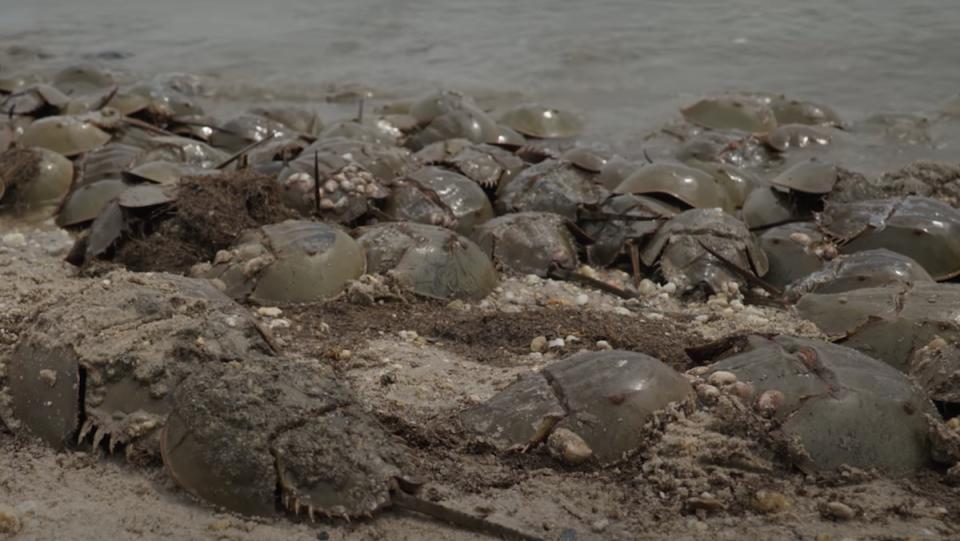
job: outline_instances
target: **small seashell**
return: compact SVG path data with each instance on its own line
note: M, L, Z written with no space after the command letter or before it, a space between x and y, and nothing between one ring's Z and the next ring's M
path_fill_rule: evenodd
M767 390L759 395L755 404L755 410L762 416L768 418L772 418L784 401L784 394L778 390Z
M322 186L325 191L331 193L335 192L340 188L339 183L332 179L328 179Z
M565 428L558 428L551 433L547 441L548 448L553 456L569 464L573 465L582 463L590 459L593 455L592 449L589 446L577 433Z

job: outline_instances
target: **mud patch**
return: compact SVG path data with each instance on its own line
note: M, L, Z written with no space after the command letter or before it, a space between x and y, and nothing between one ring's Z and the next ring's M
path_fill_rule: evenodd
M324 304L292 306L286 309L287 316L296 323L287 342L294 352L309 356L318 355L338 358L343 350L354 350L368 340L411 330L429 343L441 347L474 362L499 367L515 366L517 356L529 354L531 341L536 337L576 337L575 341L568 339L563 347L552 351L558 355L593 348L597 341L605 341L613 348L646 353L681 371L691 367L684 348L706 341L687 328L690 323L681 316L670 316L654 320L635 315L625 315L612 312L590 311L566 307L534 309L516 313L508 313L492 310L462 310L437 302L421 301L412 303L378 304L363 306L340 300Z
M297 217L297 213L283 204L280 198L280 189L273 177L240 171L213 176L186 177L180 183L176 204L159 215L155 213L145 217L132 227L128 238L117 250L113 259L134 271L164 271L184 274L194 264L212 259L217 251L228 248L244 230Z

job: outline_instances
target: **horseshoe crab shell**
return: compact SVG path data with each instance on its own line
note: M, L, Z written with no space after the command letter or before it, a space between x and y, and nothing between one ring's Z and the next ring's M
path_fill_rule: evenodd
M606 190L592 180L592 175L564 161L548 159L526 169L498 189L495 207L499 213L531 211L554 212L572 221L577 219L578 208L583 205L597 205L609 195Z
M815 161L803 161L792 166L771 180L771 184L777 187L788 189L804 193L821 195L830 193L838 181L838 170L835 165L822 163Z
M358 278L365 272L365 259L362 249L351 237L337 227L328 224L295 220L289 220L276 224L268 225L243 233L233 249L218 254L213 266L204 276L223 280L227 294L238 299L248 298L255 302L267 303L286 302L307 302L330 298L340 292L349 280Z
M828 106L808 101L789 99L783 96L771 100L770 106L778 124L825 125L840 126L842 122L838 114Z
M51 303L34 316L7 364L13 413L26 429L59 449L92 435L95 448L103 441L111 451L122 445L128 458L153 458L157 456L156 430L163 425L170 409L170 390L200 363L222 364L230 360L272 355L272 349L247 311L215 289L209 282L160 273L133 278L125 273L113 273L107 281L92 280L71 294L72 303Z
M338 382L331 368L319 364L302 362L207 363L174 391L172 412L160 438L165 468L181 487L209 502L246 515L275 516L285 509L293 514L351 517L367 516L390 503L390 490L405 458L402 448L356 406L350 392Z
M751 385L757 398L776 391L782 400L771 413L783 433L798 442L806 456L797 457L804 471L833 470L844 465L865 469L877 468L893 475L905 475L926 468L931 462L926 414L939 416L925 393L903 374L889 366L850 348L811 339L779 336L772 339L751 336L746 350L711 365L708 374L721 371L732 372L741 381Z
M449 228L463 235L469 235L474 228L493 217L493 210L489 200L481 187L471 180L457 173L434 167L424 167L394 181L391 191L384 204L383 212L392 219L398 221L409 221L441 226Z
M423 297L442 299L465 299L478 300L490 293L497 284L497 274L492 262L475 243L447 229L429 225L403 222L393 222L358 228L352 234L367 253L367 272L385 274L396 280L398 284Z
M830 338L882 361L902 371L907 371L913 354L938 335L953 344L960 338L960 327L957 308L960 304L960 285L918 282L911 285L897 284L828 294L812 293L802 296L796 305L800 316L814 323Z
M781 225L765 230L758 238L759 245L768 258L769 270L763 279L772 285L782 288L821 269L824 262L816 250L826 240L813 223L801 222Z
M678 164L657 163L640 167L612 191L617 194L663 194L668 195L694 208L720 208L728 212L734 212L734 204L730 199L727 191L713 176L700 170Z
M683 401L693 394L692 388L685 378L657 359L644 354L626 351L579 353L547 366L542 372L525 375L486 402L462 412L459 418L465 427L490 441L500 449L531 446L545 441L552 432L565 428L579 435L588 445L597 459L604 464L621 460L644 445L646 432L644 428L654 413L666 407L669 403Z
M736 130L752 133L766 133L777 127L777 120L771 107L761 100L742 96L721 96L710 98L705 98L689 106L682 108L681 112L685 120L694 124L713 130Z
M103 145L110 141L111 135L99 128L94 121L82 116L50 116L38 119L25 128L23 133L18 140L22 146L34 146L48 149L68 157L78 155Z
M504 113L500 118L500 122L524 135L541 139L551 139L572 137L581 134L584 128L584 122L577 114L540 104L526 104L515 107Z
M646 266L652 266L659 260L660 270L667 279L677 284L679 293L703 282L715 292L723 291L725 282L742 283L742 279L727 269L708 248L744 270L762 277L768 271L768 260L753 235L742 222L718 209L691 209L680 214L665 223L640 253L640 258Z
M76 187L67 197L59 211L56 222L60 227L79 225L93 220L97 217L110 201L129 188L131 185L120 179L105 179Z
M453 170L469 178L484 188L495 188L511 179L526 167L525 163L515 155L501 148L491 145L474 143L465 139L450 139L428 145L415 154L415 159L426 165L439 165Z
M15 208L34 208L55 205L59 205L72 186L74 169L72 162L56 152L41 148L28 148L24 149L13 149L0 154L0 200L11 203ZM4 187L10 191L4 197Z
M851 203L828 203L818 218L818 222L823 230L841 243L840 249L842 253L852 253L869 249L884 248L908 256L921 264L934 279L943 280L960 275L960 210L934 199L923 197L905 197L903 198L871 200Z
M797 298L806 293L839 293L856 289L876 287L897 283L909 285L920 282L934 282L932 278L923 267L909 257L884 249L874 249L843 255L825 263L821 269L802 278L789 286L788 291L790 297Z
M478 226L474 232L473 238L477 244L502 270L522 274L535 274L545 278L554 266L571 269L578 266L577 244L570 230L568 222L560 216L552 213L529 212L507 214L493 219Z

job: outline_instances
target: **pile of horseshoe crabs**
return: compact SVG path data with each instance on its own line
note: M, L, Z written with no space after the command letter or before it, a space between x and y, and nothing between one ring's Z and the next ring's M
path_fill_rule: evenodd
M81 275L100 276L126 266L126 278L79 289L69 303L47 306L32 316L7 362L5 425L61 449L83 447L124 454L133 463L161 463L175 482L199 499L241 514L302 516L322 520L367 517L394 504L509 537L537 538L535 534L480 525L484 520L420 498L414 446L380 423L326 360L288 357L248 307L324 304L366 287L376 303L482 303L509 275L571 281L623 299L643 299L643 284L655 283L682 302L705 302L717 296L792 313L817 325L821 338L741 334L695 348L682 372L645 351L580 351L522 376L487 400L466 407L451 420L471 439L509 460L548 460L554 467L609 468L640 457L669 415L733 403L762 444L776 450L784 466L809 474L851 467L902 477L924 472L959 478L960 288L960 164L921 161L890 171L868 171L845 159L879 148L925 144L924 134L958 121L886 114L851 124L825 105L769 94L719 95L683 106L676 119L634 148L617 148L585 138L582 116L539 103L483 105L469 96L445 89L404 101L359 99L357 114L329 124L311 107L266 104L229 116L207 114L196 86L186 77L128 82L97 66L83 65L0 80L0 213L25 221L51 219L76 239L68 258Z

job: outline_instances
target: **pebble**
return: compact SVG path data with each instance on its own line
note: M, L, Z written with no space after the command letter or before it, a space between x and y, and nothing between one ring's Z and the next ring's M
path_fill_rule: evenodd
M616 314L628 316L633 314L633 312L627 308L622 306L616 306L618 307L614 307L612 311Z
M26 242L26 236L22 233L16 232L14 233L8 233L3 235L2 240L3 244L12 247L25 247L27 243Z
M785 399L784 394L778 390L773 389L764 391L757 399L755 406L755 410L764 417L768 418L772 418Z
M677 285L672 282L668 282L662 286L661 290L669 295L676 293L677 289Z
M566 344L564 338L556 338L547 342L547 347L551 349L562 349Z
M6 505L0 504L0 534L12 536L18 534L22 527L22 524L15 510Z
M657 287L655 283L648 279L644 278L640 282L637 288L640 294L645 296L649 296L656 292Z
M608 341L604 340L598 340L595 345L598 349L607 350L612 350L613 348L611 344Z
M542 352L546 348L547 342L547 338L541 335L536 337L531 340L530 347L530 352Z
M565 428L560 428L553 431L550 435L547 441L548 448L553 456L569 464L573 465L580 464L590 459L593 455L592 449L589 446L577 433Z
M709 315L703 314L702 314L695 317L694 320L697 323L706 323L709 319Z
M832 501L823 505L822 510L823 514L830 517L842 520L848 520L853 518L856 514L855 510L849 506L839 501Z
M525 276L524 280L527 285L536 285L540 283L542 279L538 275L534 274L529 274Z
M645 314L648 319L653 320L660 320L664 319L664 315L657 312L651 312L646 314Z
M277 307L258 307L257 312L260 316L267 317L279 317L283 313L281 309Z
M411 342L416 341L419 337L418 333L415 331L402 330L398 332L398 336L404 341Z
M574 301L577 306L583 306L589 303L589 296L586 294L578 294Z
M606 530L609 525L609 519L601 519L596 521L591 524L591 530L595 533L601 533Z
M270 321L266 326L271 330L288 328L291 327L291 322L286 319L281 319L277 318L279 319L274 319Z
M47 369L43 369L38 372L39 379L46 382L50 387L54 387L56 383L57 377L56 371Z
M759 490L754 495L750 502L751 507L756 511L761 513L772 514L781 512L787 509L791 506L790 501L780 492L769 490Z

